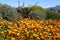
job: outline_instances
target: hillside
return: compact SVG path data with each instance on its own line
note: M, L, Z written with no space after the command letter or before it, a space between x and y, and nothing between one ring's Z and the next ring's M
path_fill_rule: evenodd
M49 10L59 11L60 13L60 5L56 5L55 7L46 8Z

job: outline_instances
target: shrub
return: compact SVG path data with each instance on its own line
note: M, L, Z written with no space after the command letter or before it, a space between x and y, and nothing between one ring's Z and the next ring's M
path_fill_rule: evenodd
M11 7L5 4L1 5L3 4L0 4L0 14L2 15L3 19L11 20L18 19L19 19L20 16L17 11L14 7Z
M36 11L32 11L30 15L34 17L34 19L40 19L38 20L42 19L45 19L46 18L46 14L44 13L38 12L40 11L34 10Z
M46 19L59 19L60 18L59 15L58 16L55 12L51 11L46 11Z

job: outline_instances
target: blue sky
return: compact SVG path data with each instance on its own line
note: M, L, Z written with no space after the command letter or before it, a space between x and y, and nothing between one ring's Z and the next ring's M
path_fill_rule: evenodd
M32 5L34 4L38 1L38 4L36 5L42 6L44 8L52 7L58 5L60 5L60 0L24 0L20 0L20 5L21 7L24 1L25 5L25 6ZM7 4L13 7L17 7L18 5L18 0L0 0L0 3L3 4Z

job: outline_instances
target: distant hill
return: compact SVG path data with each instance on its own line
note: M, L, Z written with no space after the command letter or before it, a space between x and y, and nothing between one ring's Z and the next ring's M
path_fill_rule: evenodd
M58 11L60 12L60 5L58 5L54 7L47 8L47 10L51 10Z
M58 5L53 7L47 8L47 11L54 12L52 13L56 14L59 19L60 17L60 5Z

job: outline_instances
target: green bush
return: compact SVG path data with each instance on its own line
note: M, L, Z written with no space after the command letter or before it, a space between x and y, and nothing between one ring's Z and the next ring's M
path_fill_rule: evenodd
M46 11L46 19L59 19L60 17L56 12L50 11Z
M10 20L19 19L20 17L20 16L15 8L7 5L5 4L1 5L3 4L0 4L0 13L4 20L5 19Z
M36 11L32 11L30 15L34 17L34 19L38 20L45 19L46 19L46 14L44 13L38 12L40 11L34 10Z
M42 13L45 13L46 10L40 6L33 6L31 7L33 11L36 10Z

